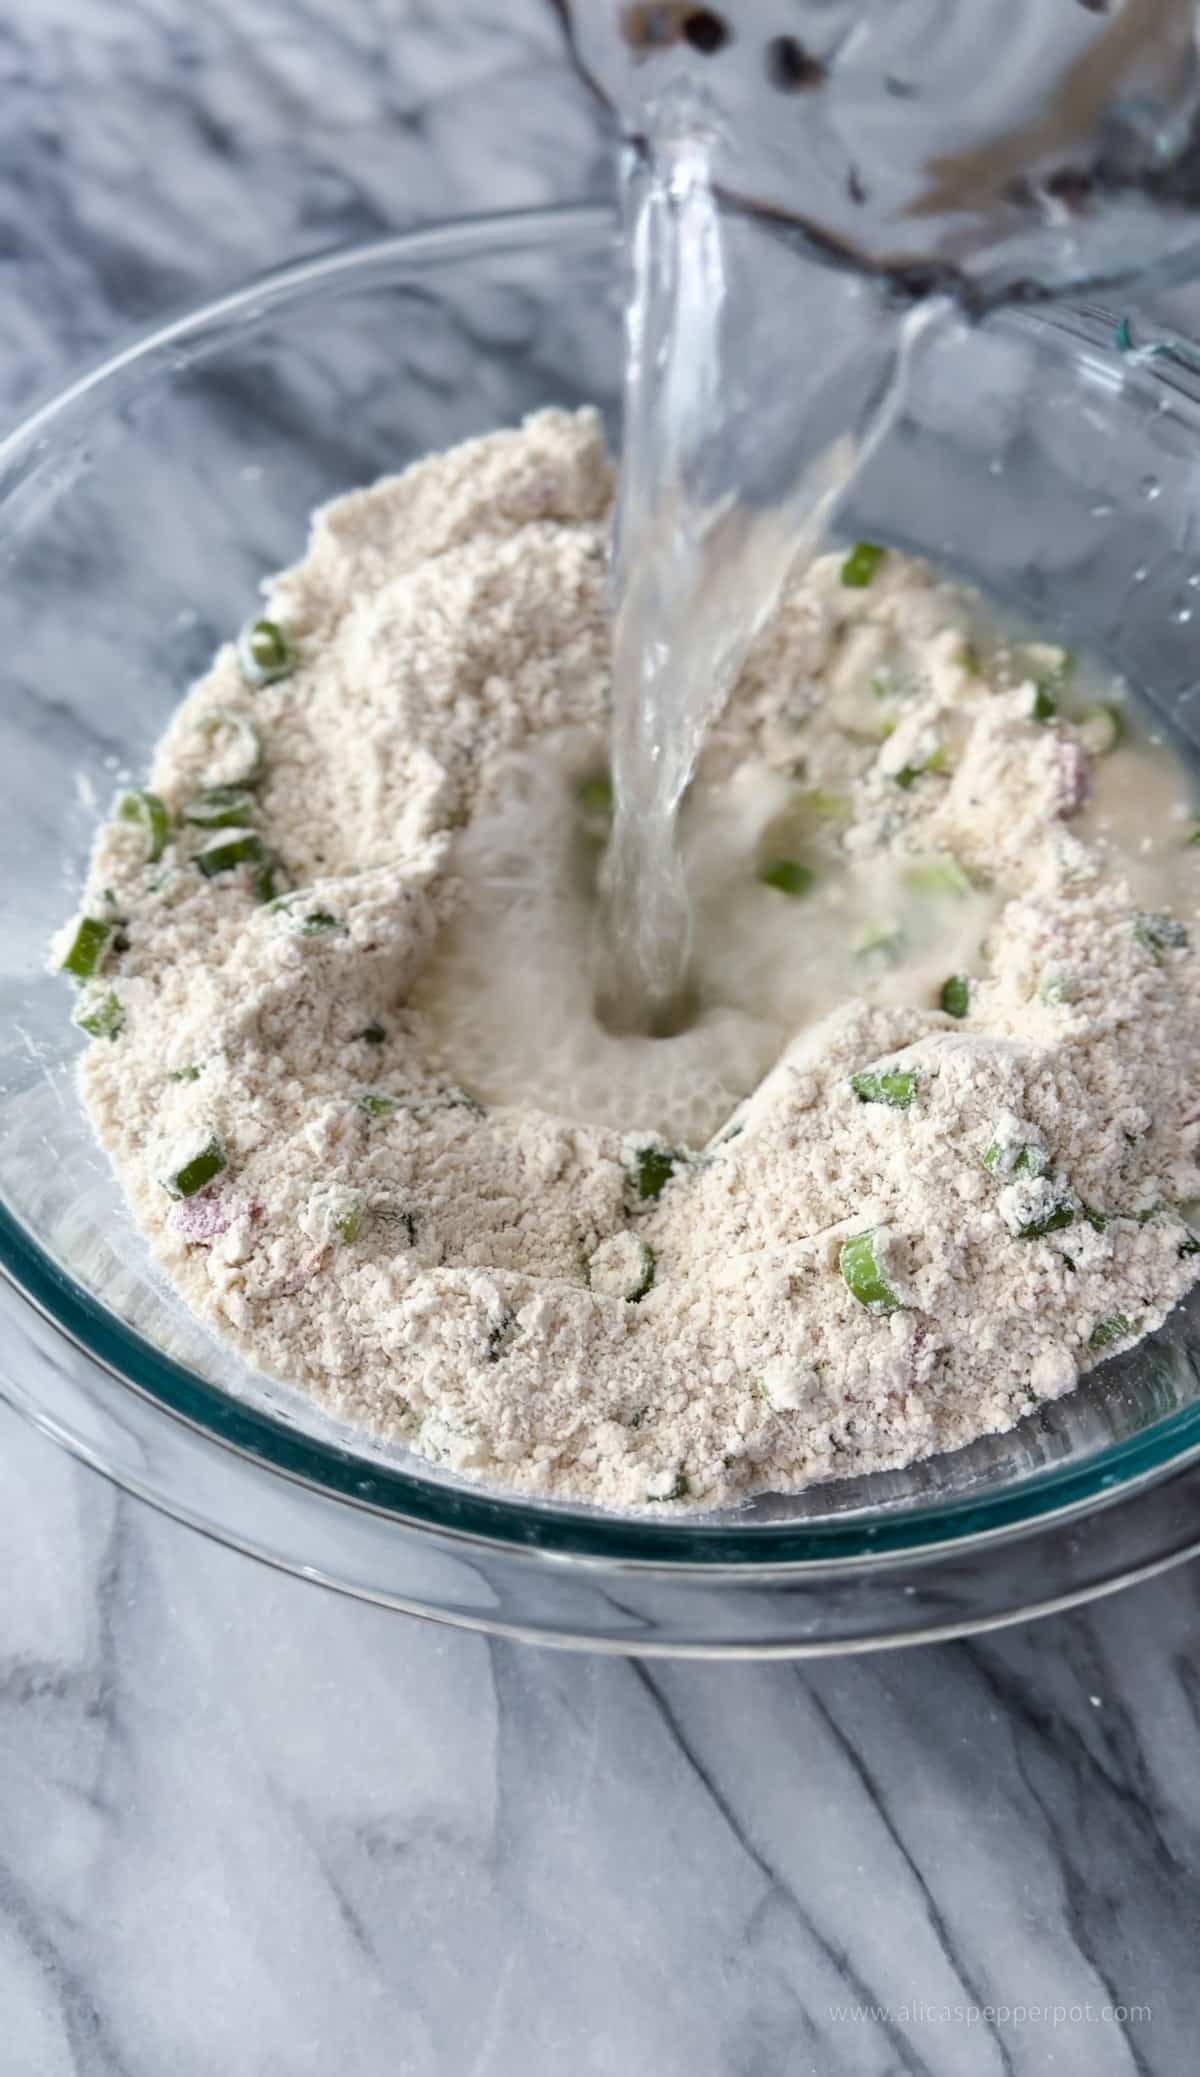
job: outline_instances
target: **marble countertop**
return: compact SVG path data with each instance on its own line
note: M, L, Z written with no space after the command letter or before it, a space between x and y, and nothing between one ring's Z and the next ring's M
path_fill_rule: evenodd
M891 2077L891 2073L1175 2074L1193 2066L1200 1922L1200 1572L1187 1568L1080 1612L962 1644L790 1667L668 1665L555 1655L444 1630L344 1600L258 1566L131 1502L0 1410L0 2071L18 2077L625 2077ZM610 174L596 109L566 69L549 0L8 0L0 30L0 416L8 418L129 327L275 260L436 214L601 191Z

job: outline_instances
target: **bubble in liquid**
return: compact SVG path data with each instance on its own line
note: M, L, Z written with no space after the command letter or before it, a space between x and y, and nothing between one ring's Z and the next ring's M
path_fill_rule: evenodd
M1193 618L1193 607L1180 599L1172 604L1170 616L1173 622L1179 625L1187 625Z
M1186 582L1188 589L1200 589L1200 571L1194 571L1188 575Z
M1097 519L1111 517L1115 509L1111 502L1101 501L1092 505L1090 509L1090 516Z
M1147 501L1155 501L1161 494L1161 485L1155 475L1149 474L1141 479L1139 488Z
M1143 583L1148 577L1148 567L1144 565L1139 565L1132 571L1132 581L1138 584Z

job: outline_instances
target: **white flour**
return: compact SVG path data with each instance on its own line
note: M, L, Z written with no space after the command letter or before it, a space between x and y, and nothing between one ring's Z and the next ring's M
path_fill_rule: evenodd
M706 755L685 830L697 908L697 1023L675 1040L615 1038L595 1026L586 943L603 833L608 688L605 553L611 475L594 416L549 412L340 501L319 515L307 559L271 585L267 612L289 631L298 667L275 683L248 685L230 645L171 721L150 778L171 828L115 819L99 833L82 911L115 926L80 1004L102 1027L81 1064L82 1096L157 1255L191 1306L258 1364L354 1420L452 1465L524 1489L610 1504L702 1503L905 1463L1010 1424L1104 1356L1157 1325L1196 1274L1181 1207L1196 1194L1198 961L1181 943L1200 896L1184 775L1144 742L1090 755L1105 726L1034 717L1034 676L1055 677L1061 657L1001 649L978 668L965 642L970 602L894 554L858 589L829 556L795 585L759 645ZM232 835L180 821L199 789L247 777L235 814L298 890L280 907L260 899L255 862L205 878L194 854ZM943 980L971 976L966 1017L938 1008ZM815 878L795 896L759 879L781 863ZM893 1103L865 1099L849 1077L890 1072Z

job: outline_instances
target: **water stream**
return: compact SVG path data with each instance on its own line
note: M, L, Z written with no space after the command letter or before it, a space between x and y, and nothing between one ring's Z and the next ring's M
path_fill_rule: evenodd
M775 609L789 572L813 554L835 509L897 405L910 350L939 307L931 302L906 312L886 305L877 284L852 275L834 276L780 246L769 224L719 208L708 176L713 144L693 109L660 124L653 151L632 156L625 187L627 302L623 446L613 560L613 834L607 862L596 997L608 1028L668 1035L688 1022L691 918L677 835L678 813L704 739L735 683L755 638Z

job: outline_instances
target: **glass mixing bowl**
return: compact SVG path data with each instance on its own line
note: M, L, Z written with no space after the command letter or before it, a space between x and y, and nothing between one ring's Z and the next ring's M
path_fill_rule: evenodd
M0 775L0 1386L15 1407L134 1492L258 1556L366 1598L498 1632L619 1649L753 1654L823 1652L959 1633L1072 1601L1149 1572L1200 1547L1200 1298L1179 1307L1163 1331L1009 1433L899 1473L826 1485L722 1515L671 1519L536 1502L468 1482L338 1425L286 1385L255 1374L190 1318L154 1268L76 1103L66 987L44 971L47 940L73 903L92 828L119 777L141 775L174 702L253 603L259 578L298 556L314 504L544 403L599 402L612 420L621 352L612 220L603 208L573 208L461 222L291 267L167 326L113 358L36 414L0 447L0 626L7 749ZM955 360L936 339L922 357L908 405L859 486L846 531L890 540L953 567L1040 628L1105 656L1141 690L1187 753L1200 742L1200 684L1192 610L1200 611L1200 379L1173 358L1139 359L1109 313L1004 316Z

